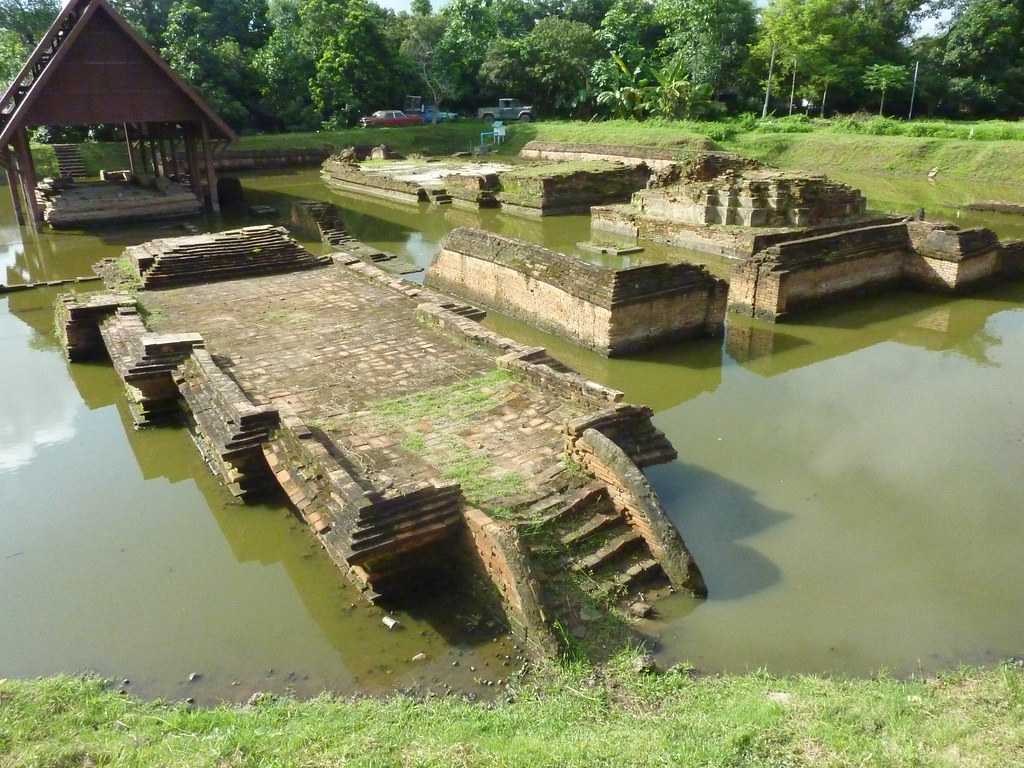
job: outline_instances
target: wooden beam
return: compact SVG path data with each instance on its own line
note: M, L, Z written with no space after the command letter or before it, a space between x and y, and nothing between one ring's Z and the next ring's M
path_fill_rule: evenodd
M220 213L219 194L218 196L216 173L210 146L209 129L205 119L201 122L202 138L202 146L204 159L206 166L206 175L209 192L210 208L213 212Z

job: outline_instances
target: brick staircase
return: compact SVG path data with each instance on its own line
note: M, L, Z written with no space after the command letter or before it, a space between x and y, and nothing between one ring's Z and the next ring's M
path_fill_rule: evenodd
M78 178L87 176L86 168L80 154L78 146L73 144L53 144L52 146L58 162L59 174L60 178Z
M597 600L611 599L620 602L628 602L642 591L667 588L670 584L667 577L641 535L614 506L605 486L597 481L564 495L543 500L534 507L543 513L538 535L530 538L531 551L546 563L552 584L569 573L582 577L577 581L585 591ZM552 560L552 549L557 553Z
M432 202L437 205L452 205L452 198L445 188L441 188L439 189L434 189L428 190L428 194Z

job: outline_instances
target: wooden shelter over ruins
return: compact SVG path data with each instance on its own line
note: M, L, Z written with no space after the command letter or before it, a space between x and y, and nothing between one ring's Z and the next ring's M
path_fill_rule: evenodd
M37 176L29 146L28 129L45 125L118 125L124 130L132 175L174 178L184 183L213 210L219 209L213 151L237 138L234 133L197 92L176 75L151 46L104 0L69 0L0 100L0 163L7 173L20 223L25 221L22 200L33 223L42 221L42 212L36 192ZM179 167L179 147L184 149L185 168Z

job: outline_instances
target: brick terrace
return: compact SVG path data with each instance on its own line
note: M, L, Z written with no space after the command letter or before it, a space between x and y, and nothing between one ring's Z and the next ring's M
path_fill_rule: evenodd
M398 488L408 483L444 479L444 468L454 452L477 458L483 472L498 477L512 473L521 481L518 491L543 496L545 478L556 472L564 446L563 424L588 412L586 406L515 378L490 376L485 380L485 410L460 419L458 414L404 424L384 416L373 404L475 379L496 370L495 354L461 342L416 317L417 300L339 265L314 270L194 286L139 294L150 313L149 325L160 332L198 332L205 338L207 348L255 404L270 404L296 413L309 427L321 430L358 464L361 472L377 489Z

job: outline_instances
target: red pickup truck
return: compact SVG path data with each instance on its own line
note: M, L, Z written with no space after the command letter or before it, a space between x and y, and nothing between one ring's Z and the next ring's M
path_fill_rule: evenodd
M394 127L420 125L424 123L423 116L416 114L408 114L399 110L381 110L375 112L369 116L362 117L360 121L361 127Z

